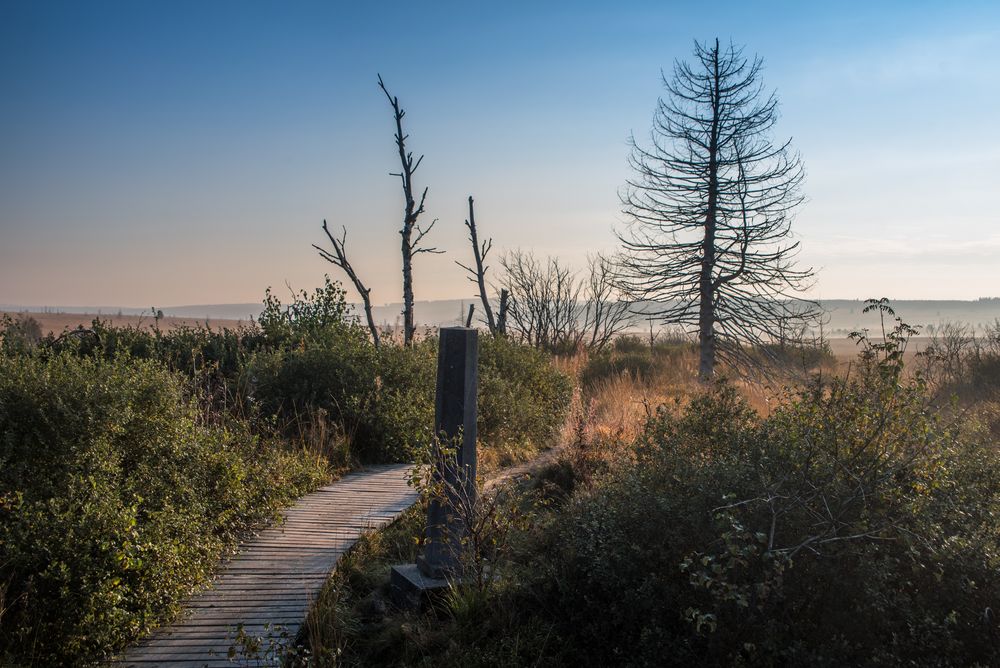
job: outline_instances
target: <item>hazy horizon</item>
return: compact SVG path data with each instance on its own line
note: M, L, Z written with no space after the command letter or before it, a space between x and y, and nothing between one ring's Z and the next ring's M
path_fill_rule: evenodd
M646 136L660 88L659 71L690 55L693 39L730 39L765 58L764 85L777 90L783 112L775 134L792 138L807 167L806 202L792 227L802 246L801 263L819 269L814 298L893 295L898 299L973 299L1000 295L1000 221L992 200L1000 164L1000 129L993 118L1000 94L1000 6L989 2L808 5L721 3L709 13L697 3L631 3L625 8L592 3L488 7L394 4L394 25L385 23L386 8L325 3L181 2L160 6L114 1L85 3L5 1L0 6L0 208L0 304L222 304L259 302L266 287L308 289L341 275L309 246L323 241L321 221L348 228L348 251L379 305L400 301L398 226L401 208L389 109L375 82L379 72L406 109L411 149L426 156L417 184L429 186L427 220L440 219L429 241L448 253L418 258L415 273L416 300L471 299L475 292L454 260L468 261L465 197L475 196L481 235L495 238L495 253L520 246L581 265L587 252L615 249L614 227L623 223L617 194L627 175L627 136Z
M263 303L262 299L258 301L178 304L155 304L146 308L135 304L57 304L0 303L0 311L53 312L70 309L74 312L89 314L97 311L83 309L118 310L133 312L150 312L154 310L172 310L209 308L220 307L225 308L250 306L260 309ZM905 299L882 295L874 296L866 297L834 297L817 300L821 303L847 302L861 304L868 299L885 297L890 304L915 302L926 303L950 303L971 304L988 303L1000 305L1000 297L981 296L969 299ZM476 295L460 297L451 297L439 299L416 299L415 304L433 304L447 302L479 304L480 298ZM372 302L373 308L387 308L402 307L402 301ZM362 307L360 300L352 299L352 295L348 292L347 303L354 307ZM279 299L286 297L291 301L291 295L279 295Z
M918 327L921 336L932 334L938 326L948 323L970 326L974 332L985 332L1000 322L1000 298L973 300L892 300L892 305L900 317L909 324ZM828 299L819 303L824 312L823 333L829 338L845 338L852 332L866 327L875 332L879 327L879 315L875 312L865 314L863 300L848 300ZM256 318L261 312L261 303L247 302L231 304L156 306L165 316L216 324ZM468 305L478 302L475 298L442 300L418 300L414 309L415 320L419 326L433 327L459 324L465 321ZM67 324L65 315L81 315L80 324L87 324L84 316L97 315L112 319L122 316L143 316L147 322L152 322L152 311L150 307L91 306L87 307L54 306L43 312L60 321L53 331L59 331L65 326L74 327L72 323ZM402 303L373 305L374 320L381 326L399 325ZM632 331L647 332L647 323L638 318L631 327ZM21 310L10 305L0 303L0 312ZM355 304L354 315L360 319L362 310ZM477 307L475 319L479 325L483 324ZM47 315L38 315L43 322ZM33 313L41 310L29 309ZM657 326L660 331L666 328Z

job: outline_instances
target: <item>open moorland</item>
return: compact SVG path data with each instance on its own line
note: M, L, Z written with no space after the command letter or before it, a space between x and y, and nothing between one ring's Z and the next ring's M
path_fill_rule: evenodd
M596 3L439 6L435 3L141 3L111 0L99 3L4 3L0 25L4 102L0 107L0 390L0 668L385 668L1000 667L1000 329L994 187L999 30L941 5L789 3L765 16L764 3ZM676 37L712 24L750 32L776 56L772 64L724 34L677 47ZM90 306L117 303L189 304L161 309ZM1000 19L1000 7L972 2L983 16ZM889 293L967 298L892 300ZM816 300L819 294L871 296L863 300Z
M709 656L712 663L847 663L989 664L998 656L993 639L980 630L994 594L992 553L999 547L993 514L1000 503L1000 463L994 446L1000 429L1000 334L924 337L922 354L912 355L913 332L881 302L888 335L852 340L853 353L806 345L746 351L761 362L751 377L723 365L715 383L698 380L698 345L684 339L617 335L604 345L561 350L484 332L480 338L478 427L483 498L466 558L470 581L420 611L396 606L388 585L389 566L416 559L436 487L418 484L423 500L388 528L366 536L340 561L297 638L278 652L289 665L645 665L686 665ZM260 319L239 330L96 325L74 336L34 336L22 318L6 320L0 345L0 428L4 434L2 511L4 661L16 666L98 662L177 615L179 602L206 583L222 558L299 496L365 463L431 461L436 336L431 333L407 348L387 336L377 348L349 313L339 286L329 284L286 305L268 295ZM243 636L231 646L240 661L252 663L262 641ZM519 475L488 482L507 467L524 462Z
M56 313L23 311L15 312L0 312L0 317L7 316L12 318L27 317L37 322L43 335L53 334L57 336L66 331L90 327L94 320L99 320L110 326L118 328L162 329L167 331L179 328L205 327L211 329L235 328L248 324L249 320L190 318L186 317L166 316L157 318L152 315L129 315L86 313Z

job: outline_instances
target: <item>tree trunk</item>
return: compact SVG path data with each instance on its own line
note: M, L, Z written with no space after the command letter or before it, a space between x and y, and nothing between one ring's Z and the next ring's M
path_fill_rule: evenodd
M404 339L404 345L411 346L415 329L413 311L413 304L414 300L412 282L412 257L410 243L410 235L406 233L410 231L409 225L405 225L402 237L402 257L403 293Z
M713 114L709 148L708 201L702 250L702 263L699 281L699 377L703 380L709 380L714 374L716 352L714 327L715 321L714 295L715 289L713 276L716 258L716 235L718 196L719 107L720 103L719 50L717 39L713 55L714 69L712 110Z
M507 330L506 324L509 305L509 291L506 289L501 289L499 308L497 322L497 333L502 336L506 336Z
M346 228L344 228L343 235L339 240L333 236L324 219L322 228L330 241L334 250L333 254L314 244L313 246L323 258L344 270L351 280L362 299L368 327L375 347L379 349L380 343L379 333L374 320L370 296L371 289L366 287L347 258L346 249Z
M699 286L700 299L699 310L699 377L703 380L708 380L713 376L716 356L714 326L715 322L714 293L712 276L715 259L715 195L710 195L709 212L706 217L702 264Z
M478 235L474 215L474 207L473 196L468 196L469 216L467 223L470 232L470 237L473 248L476 265L475 275L483 308L491 334L497 334L497 328L492 309L487 294L483 261L485 253L493 243L490 239L481 249L478 240Z

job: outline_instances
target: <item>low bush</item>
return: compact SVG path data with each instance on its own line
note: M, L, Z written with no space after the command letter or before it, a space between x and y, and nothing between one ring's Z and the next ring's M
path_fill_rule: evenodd
M979 337L973 337L964 353L964 364L959 362L958 367L965 373L953 379L952 388L962 391L974 401L1000 398L1000 319L987 327Z
M993 398L1000 396L1000 354L983 354L976 357L970 364L970 384L978 399Z
M157 363L119 356L112 360L61 353L46 357L0 355L0 580L5 588L0 625L0 657L32 665L82 664L126 643L163 618L174 603L206 578L220 556L249 528L273 516L278 508L317 485L325 475L324 465L253 437L240 421L206 424L196 403L186 395L186 382Z
M617 376L626 375L636 381L648 382L664 373L668 368L681 365L681 358L690 355L695 348L690 342L678 339L668 339L651 342L635 336L625 335L616 339L610 349L591 355L580 374L581 385L586 390L595 388L601 381L609 380Z
M482 336L480 340L479 363L479 438L487 447L531 451L548 445L563 423L572 398L573 384L570 378L555 368L549 355L542 351L498 337Z
M581 372L581 385L586 388L592 388L600 381L624 374L635 380L645 380L651 378L658 366L650 350L646 348L635 351L616 352L592 355Z
M367 462L412 461L414 454L429 443L433 423L437 338L427 338L408 348L388 345L376 350L366 339L352 335L327 338L321 346L306 346L259 356L252 364L255 398L266 413L282 415L288 425L319 407L342 430L356 459ZM530 453L548 444L561 426L572 395L572 381L553 367L548 353L503 339L484 336L480 338L479 375L479 439L487 449Z
M776 343L757 346L751 352L751 356L758 364L774 366L780 369L793 370L801 372L812 372L822 366L830 366L836 364L836 359L828 343L817 344L807 343L788 343L780 344Z
M559 663L572 665L996 665L1000 657L1000 627L993 611L1000 602L1000 584L994 576L1000 561L1000 537L995 518L1000 508L1000 455L985 434L975 428L950 424L931 410L925 383L903 378L900 349L907 332L902 324L885 344L865 344L865 354L852 378L814 384L789 399L763 420L732 389L724 386L692 402L679 416L663 409L650 419L636 445L638 463L622 469L595 492L576 498L539 545L524 586L539 597L533 614L554 622Z
M319 411L346 440L353 459L362 463L411 461L414 448L429 441L434 415L433 400L436 341L424 341L409 349L392 346L376 349L362 336L350 330L340 335L329 335L320 343L306 343L300 348L263 353L255 357L249 366L253 384L250 395L265 414L278 416L286 433L299 429L303 420L313 419Z
M964 407L986 400L1000 399L1000 319L979 331L967 325L952 323L945 323L929 328L931 334L928 342L917 354L921 373L945 399L957 398Z
M611 350L618 353L640 353L649 351L656 343L655 337L652 342L652 347L650 340L634 335L624 334L614 339L612 343Z
M42 339L42 331L40 323L33 317L23 313L13 317L6 313L0 319L0 350L9 354L24 354L32 350Z

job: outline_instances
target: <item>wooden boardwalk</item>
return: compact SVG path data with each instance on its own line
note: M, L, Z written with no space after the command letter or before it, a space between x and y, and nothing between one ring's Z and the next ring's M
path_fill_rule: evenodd
M417 493L408 486L408 465L391 465L371 468L351 474L301 499L285 513L283 522L265 530L242 546L238 554L224 566L210 588L188 599L179 618L130 649L111 665L122 666L216 667L221 666L280 666L281 647L295 639L311 604L341 555L355 543L364 530L385 525L417 500ZM259 651L247 651L250 644L238 638L239 627L246 638L260 640ZM231 647L237 652L233 658L229 657Z

